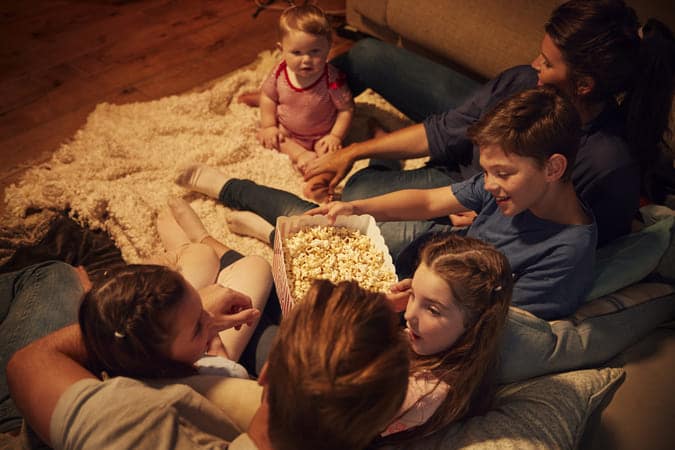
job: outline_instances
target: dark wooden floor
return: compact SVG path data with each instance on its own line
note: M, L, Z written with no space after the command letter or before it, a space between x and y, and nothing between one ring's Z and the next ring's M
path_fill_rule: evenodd
M4 203L4 187L17 179L23 163L44 161L63 142L70 138L84 123L88 115L99 102L120 103L151 100L196 89L212 80L253 61L260 51L272 48L276 41L276 26L280 10L265 10L253 19L256 3L252 0L141 0L0 0L0 188L2 193L1 210ZM318 5L334 13L344 9L344 0L319 0ZM338 38L335 46L345 49L350 43ZM276 1L271 6L279 8L287 6L287 1Z

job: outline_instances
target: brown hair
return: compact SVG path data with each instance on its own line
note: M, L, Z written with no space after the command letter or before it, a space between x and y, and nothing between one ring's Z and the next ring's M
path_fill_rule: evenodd
M520 92L502 101L478 121L469 127L467 134L478 147L497 145L506 153L511 153L534 159L542 167L552 154L562 154L567 160L567 168L561 179L566 182L570 180L579 144L581 129L581 120L575 107L553 87L546 86Z
M463 313L465 331L449 349L433 355L412 355L411 373L428 372L449 385L449 392L434 414L423 424L415 428L385 437L384 442L399 442L430 434L452 422L470 415L483 413L489 406L493 391L493 378L490 373L496 365L501 334L504 328L514 284L510 265L506 257L492 246L477 239L459 236L452 233L440 233L432 237L423 247L420 253L420 263L425 265L444 280L450 289L454 301Z
M401 331L397 315L390 308L383 294L365 291L354 282L342 282L336 285L324 280L316 280L305 297L283 320L268 362L269 435L277 450L296 449L360 449L368 445L393 418L403 402L407 388L409 368L408 344Z
M298 6L293 6L286 9L281 15L279 21L279 36L280 42L292 30L305 32L312 35L325 37L329 43L332 42L332 30L327 16L319 7L309 4Z
M95 373L104 371L111 376L126 376L148 378L191 375L196 372L193 366L168 359L169 348L174 332L169 321L170 313L186 295L186 283L180 274L162 266L150 265L129 265L122 268L110 270L107 276L97 281L84 296L79 311L79 322L88 354L90 367Z
M625 98L621 105L625 118L625 132L628 143L645 168L654 163L660 144L666 144L663 133L669 133L669 116L673 92L673 57L675 45L671 30L661 22L650 19L643 29L643 40L638 36L639 24L636 12L621 0L572 0L562 4L555 9L545 26L545 30L561 53L570 70L570 79L573 86L584 77L590 77L594 82L593 90L582 99L589 101L604 101L615 102L615 96L625 93Z

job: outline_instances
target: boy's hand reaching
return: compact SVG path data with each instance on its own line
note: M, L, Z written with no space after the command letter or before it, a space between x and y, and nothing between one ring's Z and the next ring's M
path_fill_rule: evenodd
M261 128L258 132L258 140L265 148L279 150L279 144L284 141L285 136L277 126L268 126L270 127Z
M336 151L342 148L341 139L334 135L328 134L320 139L315 143L314 150L316 151L317 155L322 156L328 153Z
M354 208L352 204L348 202L333 201L307 211L303 214L308 215L325 215L327 218L330 225L334 224L336 219L338 215L349 215L354 214Z

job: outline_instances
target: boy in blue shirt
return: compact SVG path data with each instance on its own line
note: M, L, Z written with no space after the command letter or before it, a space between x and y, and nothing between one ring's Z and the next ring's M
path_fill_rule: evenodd
M516 277L512 303L548 321L572 314L586 297L591 286L597 231L593 216L578 198L571 180L571 173L579 143L580 119L572 104L551 88L539 88L524 91L503 101L470 128L468 134L479 148L482 172L467 180L443 188L406 190L350 202L333 202L311 210L307 214L326 214L331 221L339 214L370 214L380 222L426 220L474 210L479 215L464 233L492 244L507 256Z

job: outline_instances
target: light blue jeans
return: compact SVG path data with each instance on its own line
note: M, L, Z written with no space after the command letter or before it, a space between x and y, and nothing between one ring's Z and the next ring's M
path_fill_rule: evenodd
M15 352L30 343L66 325L77 322L78 309L83 292L80 282L74 268L68 264L58 261L48 261L27 267L21 270L0 275L0 364L1 368L0 379L0 432L4 432L21 426L22 417L9 396L5 370L8 361Z

